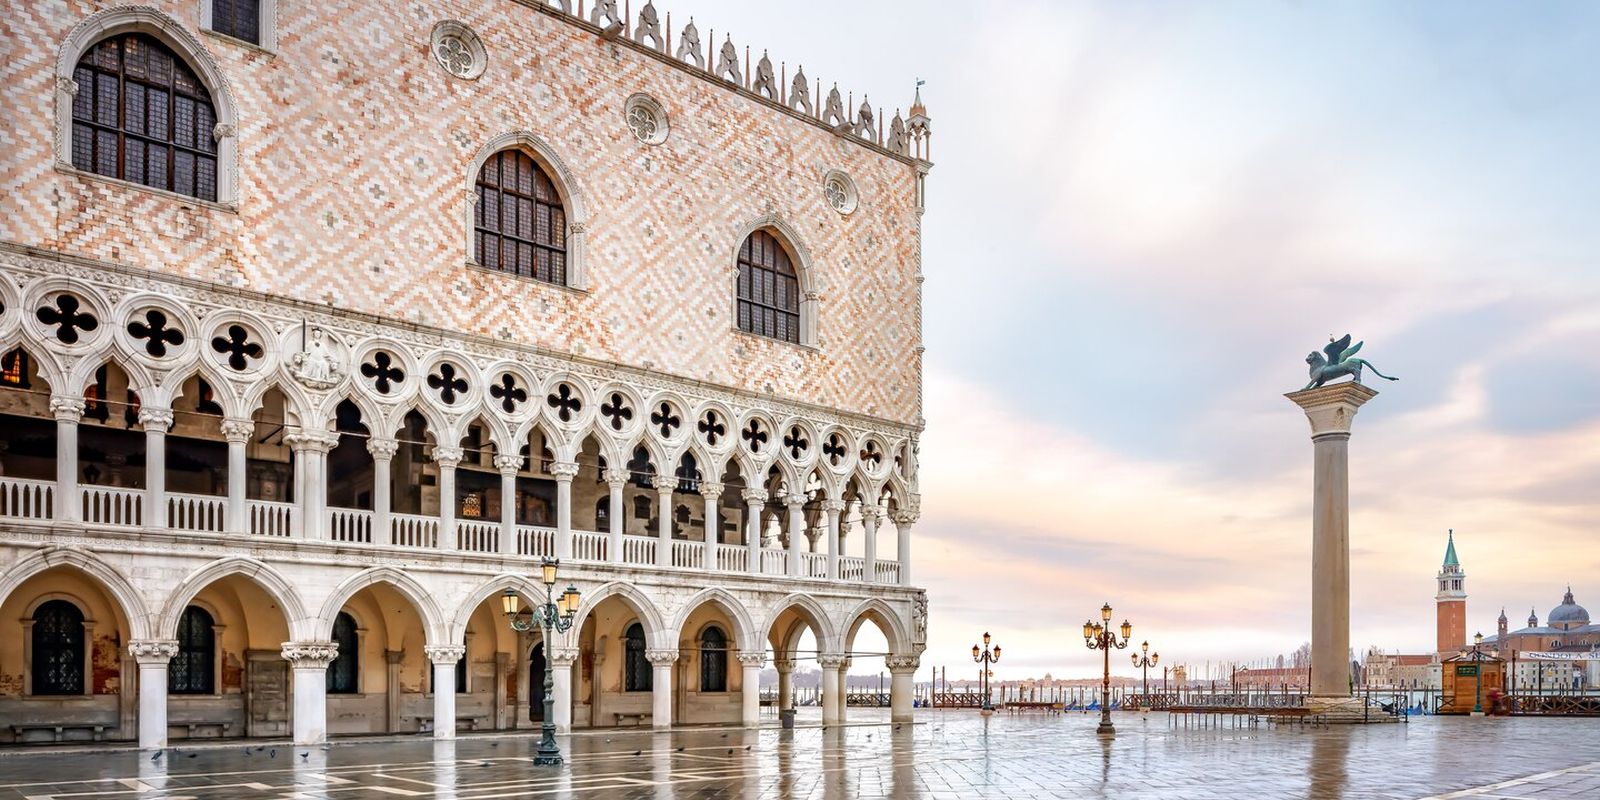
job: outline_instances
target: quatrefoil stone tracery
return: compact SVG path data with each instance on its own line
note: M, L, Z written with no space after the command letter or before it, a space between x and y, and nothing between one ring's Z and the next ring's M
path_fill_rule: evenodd
M662 402L657 410L650 415L650 420L652 424L657 426L663 438L671 438L674 432L681 424L681 419L674 411L670 403Z
M145 340L144 348L147 354L155 358L164 358L167 354L168 346L177 347L183 344L185 337L180 329L169 325L169 321L165 313L156 309L150 309L146 313L143 321L137 320L131 321L127 326L128 333L135 338Z
M613 392L610 396L609 400L600 406L600 413L607 418L612 429L616 431L622 431L626 426L628 421L632 419L634 412L626 403L626 398L620 393Z
M487 55L480 38L467 26L457 21L449 20L435 25L431 39L431 52L439 66L452 76L466 80L476 79L485 71Z
M474 59L470 48L460 37L453 35L444 35L435 49L435 53L440 63L446 70L459 77L467 78L472 68Z
M804 432L797 426L792 426L790 432L783 439L783 444L790 452L791 458L799 459L808 448L810 443L808 439L804 437Z
M709 410L705 412L704 418L697 423L698 430L704 437L708 445L715 447L720 438L726 434L726 426L720 421L718 413L714 410Z
M630 129L641 142L651 142L656 136L658 129L658 122L653 111L646 106L638 105L631 109L627 116L627 122Z
M556 390L547 396L547 404L553 409L561 422L571 422L582 409L582 401L570 385L566 383L562 383L557 386Z
M517 384L515 376L509 372L503 374L498 382L492 385L489 390L492 397L499 400L503 411L509 414L516 412L519 404L526 402L528 398L527 392Z
M456 368L451 364L445 363L440 365L437 373L428 376L427 381L429 387L438 391L441 400L447 404L454 404L460 395L465 394L469 388L468 382L458 374Z
M829 459L831 464L836 466L840 464L847 452L843 444L843 441L837 432L829 435L822 447L822 451Z
M55 300L54 304L41 306L36 312L36 318L43 324L56 327L55 335L58 340L65 344L76 344L80 339L79 331L86 333L99 329L99 321L94 315L82 310L82 302L75 296L68 294L61 294Z
M215 336L211 343L212 349L219 354L226 355L226 365L236 371L243 371L249 368L251 359L261 359L264 355L264 350L259 344L250 340L251 336L249 330L242 325L232 324L225 330L225 336Z
M404 371L394 364L394 358L388 353L381 350L373 354L372 361L362 364L360 368L361 374L372 381L376 391L384 395L390 394L392 390L404 381Z
M770 437L759 420L751 419L741 433L741 437L747 444L751 452L759 454Z

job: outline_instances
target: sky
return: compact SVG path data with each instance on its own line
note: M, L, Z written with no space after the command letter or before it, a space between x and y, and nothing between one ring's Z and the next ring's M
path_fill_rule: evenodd
M1311 448L1305 416L1281 395L1306 384L1304 354L1349 331L1394 383L1367 378L1382 394L1359 413L1351 445L1352 647L1427 653L1434 643L1434 581L1451 528L1467 574L1469 630L1491 634L1502 605L1518 628L1533 608L1542 620L1568 586L1600 615L1600 86L1600 6L1582 3L1036 2L982 3L818 0L802 5L716 0L675 0L657 5L733 38L885 107L906 106L918 78L935 131L923 237L926 431L921 442L922 518L914 529L913 580L930 592L930 643L921 663L971 674L970 645L987 629L1005 649L998 677L1097 675L1100 661L1081 644L1081 622L1108 601L1169 664L1262 660L1309 640ZM1115 672L1133 675L1119 652Z

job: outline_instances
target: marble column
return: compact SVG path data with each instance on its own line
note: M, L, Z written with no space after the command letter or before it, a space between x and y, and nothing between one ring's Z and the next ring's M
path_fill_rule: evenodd
M1325 698L1346 698L1351 694L1349 648L1350 567L1349 544L1348 447L1352 422L1357 410L1379 393L1354 381L1286 394L1288 398L1304 411L1310 423L1314 448L1312 527L1312 639L1311 696Z
M141 406L138 416L140 424L145 434L145 478L146 488L145 509L142 522L144 527L158 529L167 527L168 519L165 483L166 476L165 461L166 449L165 438L174 421L172 409L147 406Z
M741 495L747 507L745 522L746 529L747 571L752 574L760 574L762 570L762 535L761 524L763 511L769 496L764 488L746 488Z
M140 749L161 749L168 745L168 671L170 659L179 653L178 643L174 640L130 640L128 651L138 664L138 739Z
M827 545L826 564L827 576L829 580L836 580L840 579L839 562L841 543L841 516L845 506L842 500L830 499L823 502L822 506L826 516L826 525Z
M466 651L463 645L430 645L424 647L424 652L431 663L433 672L431 686L434 698L433 711L433 737L442 740L454 739L456 734L456 666Z
M78 479L78 428L86 406L83 398L52 395L49 407L56 420L57 426L56 481L53 509L53 518L63 521L73 521L81 519L81 502Z
M721 526L720 497L724 488L722 484L703 480L698 488L704 502L704 517L703 568L707 570L719 570L717 555Z
M437 548L445 550L458 549L459 544L456 534L456 526L455 522L457 509L455 470L464 457L464 450L459 447L435 447L433 451L433 459L438 469L439 507L439 522Z
M547 668L552 670L553 685L552 690L553 707L552 712L553 721L558 732L567 733L572 730L573 708L573 669L579 658L579 650L571 648L559 648L551 650L547 663Z
M623 493L629 473L624 469L608 468L605 473L609 491L608 502L608 558L613 563L623 563L623 536L626 517L625 514Z
M677 481L676 477L657 474L653 479L653 484L658 494L658 520L656 566L671 566L673 493Z
M248 446L254 430L254 422L249 419L228 418L222 421L221 430L227 442L228 451L226 476L228 497L225 518L225 531L232 534L249 533L249 527L246 492L248 481Z
M338 435L314 430L285 435L284 440L295 454L298 479L296 488L300 493L297 497L300 534L308 539L327 539L326 499L327 493L327 453L338 444Z
M517 540L516 521L517 501L517 479L523 460L520 455L495 455L494 464L501 477L500 498L500 508L501 512L499 538L499 552L504 555L517 555L519 549Z
M912 524L917 520L918 516L917 512L912 510L899 510L893 513L892 519L896 527L897 535L897 554L899 565L899 585L911 585L910 559L911 542L910 537Z
M826 727L832 727L840 724L844 705L843 688L844 684L843 671L846 660L841 654L820 654L817 659L822 671L822 724Z
M397 440L390 438L374 437L367 440L367 449L373 460L374 470L374 480L372 526L372 542L386 544L392 541L392 535L390 517L392 509L392 459L398 451L399 444Z
M283 642L281 656L291 664L293 705L292 716L293 742L296 746L323 744L327 739L326 669L337 654L337 643L325 641Z
M678 650L647 650L646 657L653 669L652 682L652 727L656 730L669 730L672 725L673 703L672 691L673 667L679 656Z
M877 505L863 503L861 507L862 523L863 527L864 561L863 581L870 583L877 582L876 534L881 512Z
M891 722L911 722L913 718L914 704L914 674L919 665L919 659L915 656L890 656L885 659L885 664L891 675L890 694Z
M742 708L742 724L746 727L754 728L759 726L760 718L760 673L765 663L765 653L743 653L737 656L742 669L741 684Z
M792 710L794 706L794 701L792 681L792 675L795 663L792 659L776 659L774 665L778 678L778 709L783 710Z
M566 560L571 558L573 552L572 513L572 483L579 470L578 463L557 461L553 463L550 470L556 481L557 513L555 544L555 554L557 559Z
M788 535L789 539L788 554L789 560L787 574L793 578L803 575L802 555L803 549L801 542L806 538L803 507L807 497L802 493L791 493L785 496L785 502L788 512Z

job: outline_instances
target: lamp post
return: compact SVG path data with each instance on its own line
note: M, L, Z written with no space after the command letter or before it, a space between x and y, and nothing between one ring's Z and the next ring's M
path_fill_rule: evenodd
M1101 650L1104 654L1104 667L1102 687L1102 700L1101 719L1096 731L1097 735L1114 735L1115 731L1110 715L1110 695L1109 650L1114 649L1124 649L1128 646L1132 629L1131 623L1125 620L1120 626L1121 640L1110 626L1113 610L1107 602L1101 609L1101 622L1085 621L1083 628L1086 647L1092 650Z
M988 665L999 662L1002 650L998 644L990 648L991 636L987 631L983 635L983 648L976 644L972 647L972 654L975 662L984 665L980 674L981 680L981 690L983 694L981 712L987 715L993 712L991 692L988 679L991 674Z
M1142 711L1147 713L1151 708L1148 681L1150 668L1157 665L1159 661L1159 653L1149 653L1149 641L1144 641L1141 646L1141 653L1131 654L1134 667L1143 669L1143 695Z
M560 595L554 595L559 560L545 558L541 564L541 576L546 595L543 604L534 606L527 614L520 611L521 599L513 589L507 588L502 595L503 610L513 630L525 633L542 627L547 659L544 682L544 701L542 735L534 760L535 766L560 766L564 760L555 739L553 683L553 670L550 666L554 635L570 630L579 602L580 593L572 584Z
M1472 658L1475 664L1474 674L1475 678L1475 699L1472 716L1483 716L1482 699L1482 667L1483 655L1481 647L1484 638L1481 632L1474 635L1474 644L1471 651Z

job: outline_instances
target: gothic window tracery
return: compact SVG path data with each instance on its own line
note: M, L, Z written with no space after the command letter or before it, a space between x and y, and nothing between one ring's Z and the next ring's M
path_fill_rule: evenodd
M78 169L210 201L217 200L217 144L214 134L218 118L209 93L186 62L151 35L130 32L105 39L86 52L77 64L73 78L79 88L72 100L71 162Z
M789 254L776 237L764 229L750 234L741 246L738 257L737 308L737 322L739 330L796 344L800 341L800 293L798 277Z
M508 149L490 156L480 170L476 185L477 199L474 210L475 260L481 266L557 285L567 285L567 219L561 196L543 168L528 154L519 149Z

